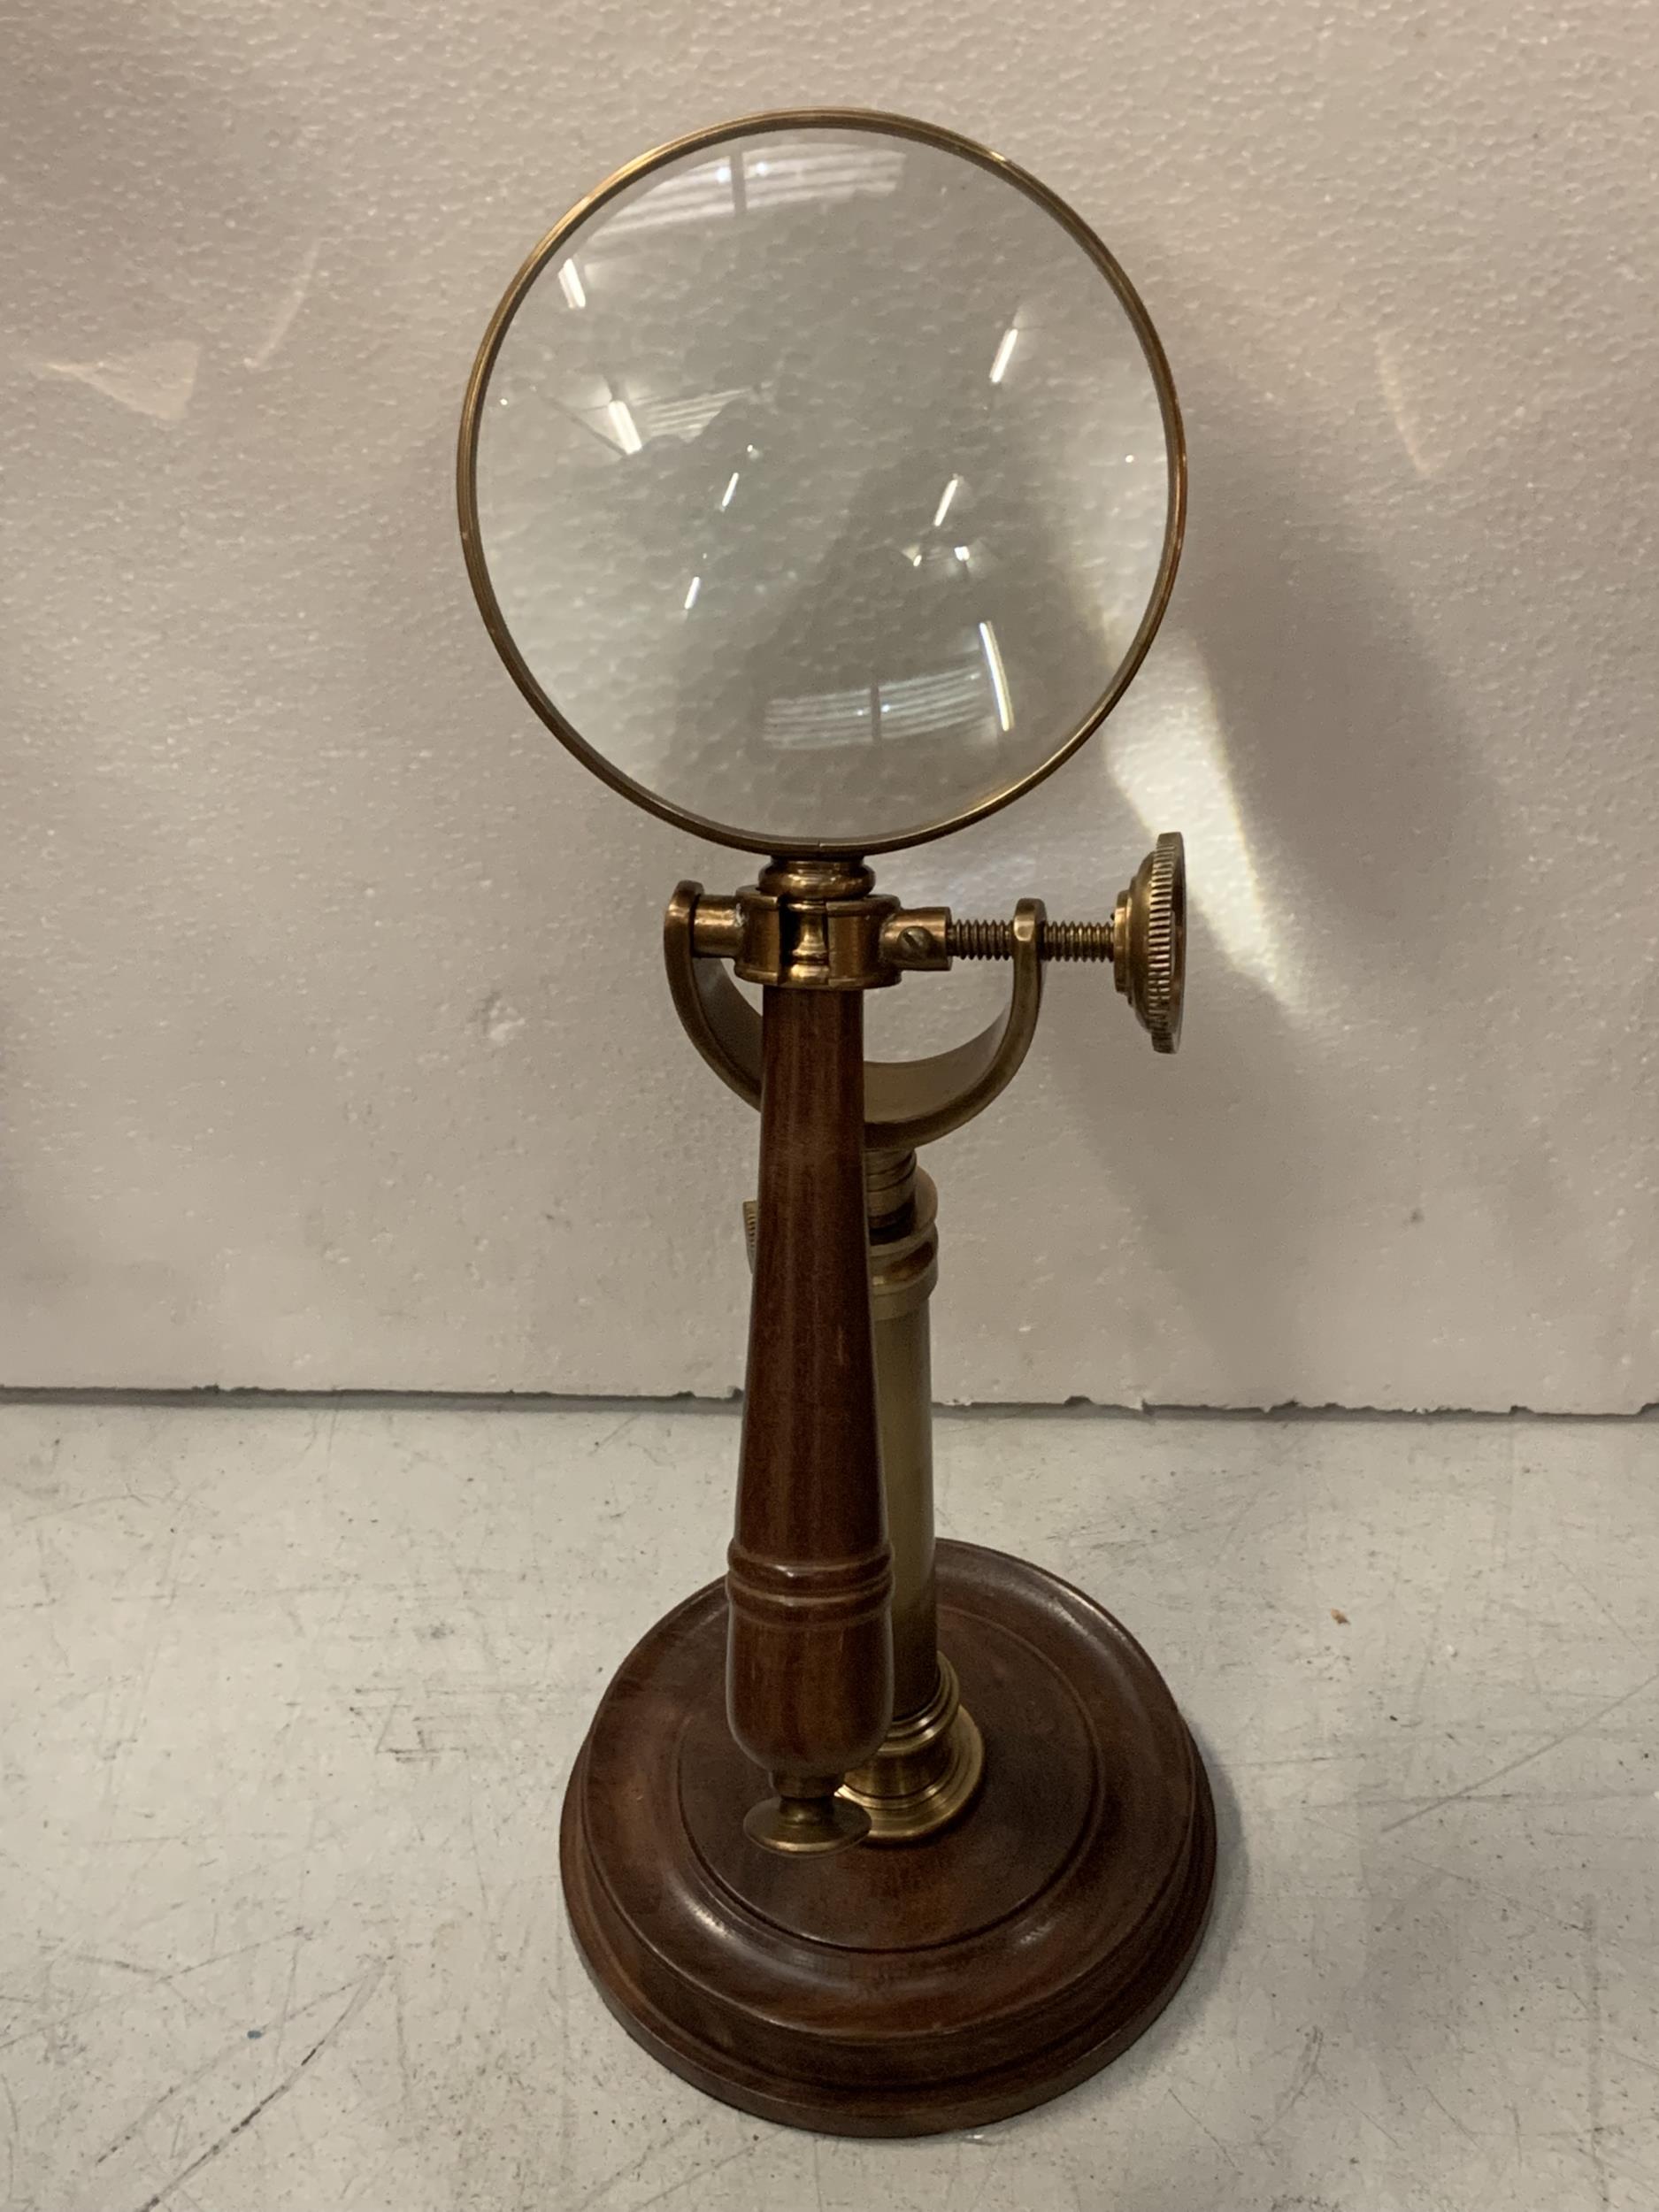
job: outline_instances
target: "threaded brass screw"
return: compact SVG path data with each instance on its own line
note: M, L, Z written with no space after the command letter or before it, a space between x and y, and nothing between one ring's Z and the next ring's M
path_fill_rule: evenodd
M1114 956L1113 925L1109 922L1056 922L1045 919L1039 926L1038 956L1044 961L1111 963ZM951 919L947 933L947 951L954 960L1010 960L1014 950L1014 925L1010 919Z

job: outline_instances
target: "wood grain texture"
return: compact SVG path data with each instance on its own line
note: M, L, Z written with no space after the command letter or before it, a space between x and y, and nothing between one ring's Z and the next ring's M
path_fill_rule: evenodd
M718 1584L689 1599L644 1637L606 1693L571 1781L562 1825L562 1863L572 1928L599 1990L628 2032L678 2073L723 2101L786 2124L850 2135L903 2136L982 2124L1038 2104L1100 2069L1144 2030L1180 1984L1201 1938L1214 1874L1214 1824L1208 1783L1186 1725L1150 1660L1124 1629L1088 1598L1039 1569L974 1546L940 1544L941 1640L987 1737L982 1793L959 1824L912 1848L858 1847L824 1859L786 1861L751 1844L740 1824L757 1778L726 1732L720 1698L725 1595Z
M764 991L758 1204L748 1371L734 1537L729 1555L728 1717L733 1735L755 1763L809 1795L818 1782L826 1794L880 1745L892 1715L893 1675L888 1606L892 1579L882 1499L863 1160L863 1007L859 992L787 988Z

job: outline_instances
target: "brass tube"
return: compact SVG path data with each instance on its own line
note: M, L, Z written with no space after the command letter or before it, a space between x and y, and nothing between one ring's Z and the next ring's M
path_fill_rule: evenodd
M937 1279L936 1194L931 1179L917 1169L913 1152L875 1149L865 1155L875 1363L883 1489L893 1571L891 1611L895 1719L876 1758L848 1774L841 1790L870 1816L872 1844L918 1844L960 1816L972 1801L985 1758L979 1732L961 1699L956 1671L937 1648L933 1474L929 1299Z
M926 1296L884 1315L879 1258L875 1281L874 1336L881 1458L894 1578L891 1606L895 1721L918 1713L933 1699L938 1679L931 1421L930 1317Z
M873 1148L865 1155L865 1185L869 1225L879 1425L886 1510L894 1571L892 1607L895 1722L920 1712L934 1699L938 1686L932 1445L931 1348L928 1302L937 1279L936 1191L931 1179L918 1168L914 1151Z

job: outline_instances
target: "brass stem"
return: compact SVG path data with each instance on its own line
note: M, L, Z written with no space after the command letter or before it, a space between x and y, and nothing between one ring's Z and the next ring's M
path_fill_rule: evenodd
M938 1831L964 1809L977 1788L984 1761L979 1732L962 1703L955 1673L938 1652L934 1560L929 1298L937 1278L936 1196L931 1179L917 1169L914 1152L874 1150L865 1155L878 1405L886 1510L893 1567L894 1720L876 1757L848 1774L841 1793L870 1815L872 1843L914 1842Z
M906 1312L884 1317L878 1309L874 1329L880 1434L894 1581L891 1602L895 1717L908 1717L924 1708L934 1694L937 1672L937 1632L933 1555L934 1543L931 1425L930 1322L925 1302Z
M879 1430L889 1540L895 1563L892 1608L895 1719L912 1716L928 1704L937 1687L937 1637L934 1589L930 1333L927 1302L937 1274L932 1180L918 1174L913 1151L900 1155L872 1153L866 1159L866 1188L871 1219L872 1302Z

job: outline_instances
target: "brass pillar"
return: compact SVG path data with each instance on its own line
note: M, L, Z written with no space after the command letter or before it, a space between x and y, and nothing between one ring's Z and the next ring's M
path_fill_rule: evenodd
M914 1151L872 1150L866 1156L878 1410L887 1519L893 1565L892 1623L895 1719L876 1759L847 1775L842 1792L869 1812L872 1842L910 1842L932 1834L963 1810L977 1788L985 1760L979 1732L961 1701L955 1671L938 1649L935 1592L929 1299L937 1279L936 1192L931 1178L917 1167Z
M918 1170L914 1153L875 1152L867 1156L865 1175L870 1221L872 1302L880 1440L888 1532L894 1559L892 1615L895 1719L916 1715L932 1701L937 1686L937 1639L934 1588L929 1298L937 1279L936 1193L931 1179Z

